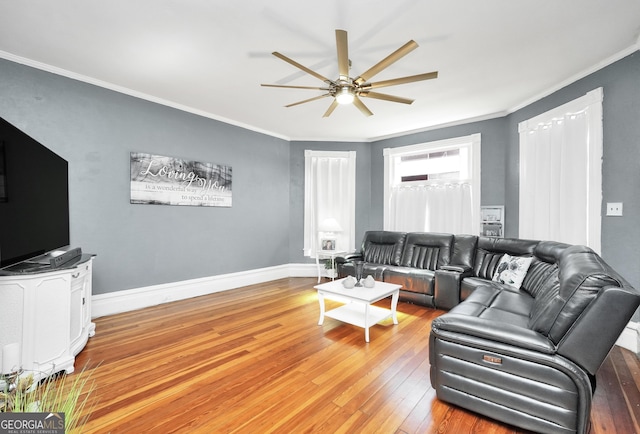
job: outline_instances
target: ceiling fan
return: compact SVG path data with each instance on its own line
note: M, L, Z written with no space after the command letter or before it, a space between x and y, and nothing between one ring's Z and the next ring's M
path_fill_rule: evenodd
M418 47L417 43L411 40L360 75L354 78L349 76L349 71L351 64L348 54L347 32L339 29L335 31L336 35L337 56L339 75L338 79L332 80L308 68L278 52L272 52L273 55L317 78L325 83L325 87L299 86L267 84L261 86L283 88L320 90L328 92L321 95L284 106L290 107L328 97L335 98L323 116L328 118L339 104L348 104L353 103L366 117L373 114L362 101L361 97L371 98L405 104L411 104L414 100L372 91L374 89L437 78L438 71L370 83L368 80Z

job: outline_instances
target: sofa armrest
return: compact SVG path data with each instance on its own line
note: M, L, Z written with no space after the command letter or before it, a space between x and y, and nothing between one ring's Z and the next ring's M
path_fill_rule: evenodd
M462 279L473 274L471 267L460 265L445 265L435 271L434 294L434 304L436 308L448 310L460 303L460 290Z
M438 398L442 400L522 428L528 431L543 432L588 433L593 383L587 372L570 360L554 352L552 343L543 336L523 326L508 325L496 319L492 320L452 313L447 313L433 320L429 341L430 380Z
M432 325L432 331L436 336L440 333L445 332L450 332L467 336L471 338L476 337L484 340L517 347L522 349L531 350L540 353L552 355L556 353L555 347L549 339L533 330L521 327L516 327L510 324L476 317L452 313L448 313L433 320Z
M607 287L602 290L595 302L591 303L566 334L558 345L558 354L570 359L581 366L594 376L611 349L633 315L639 303L638 293L630 288Z
M349 262L355 260L363 260L363 256L361 252L351 252L345 254L341 256L337 256L335 259L335 262L341 264L347 262Z
M462 265L448 264L450 265L445 265L439 268L442 269L440 270L455 272L463 274L470 274L472 270L469 266Z
M354 264L351 262L358 260L363 260L363 256L361 252L357 251L353 252L347 253L341 256L337 256L335 259L336 267L337 265L338 278L343 278L351 274L354 274Z

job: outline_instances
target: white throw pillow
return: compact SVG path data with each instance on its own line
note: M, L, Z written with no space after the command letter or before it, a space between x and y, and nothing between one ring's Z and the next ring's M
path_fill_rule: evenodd
M504 254L499 263L494 274L493 281L503 283L519 289L525 277L533 258L531 257L511 256L508 254Z

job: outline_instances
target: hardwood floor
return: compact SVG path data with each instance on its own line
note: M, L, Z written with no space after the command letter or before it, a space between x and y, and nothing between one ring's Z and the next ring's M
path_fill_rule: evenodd
M431 322L441 311L400 302L398 308L399 324L394 326L390 320L371 328L371 343L365 343L363 329L326 318L323 326L317 326L319 311L313 278L290 278L97 319L97 332L77 358L76 370L86 367L95 382L95 402L82 433L261 433L270 432L293 433L313 432L330 433L516 433L523 432L438 401L429 381L428 338ZM640 363L637 356L616 346L599 372L592 414L592 433L640 433ZM389 298L378 304L388 306Z

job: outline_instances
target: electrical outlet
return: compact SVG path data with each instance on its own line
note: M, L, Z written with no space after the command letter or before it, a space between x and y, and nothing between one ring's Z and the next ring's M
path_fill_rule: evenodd
M608 216L622 216L623 214L623 203L621 202L617 202L613 203L607 203L606 214Z

